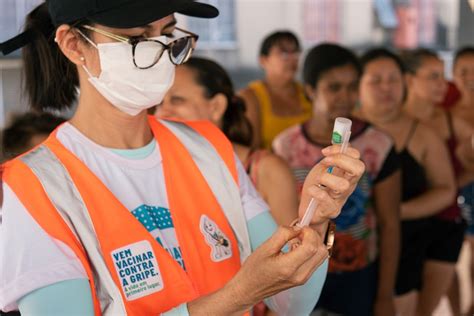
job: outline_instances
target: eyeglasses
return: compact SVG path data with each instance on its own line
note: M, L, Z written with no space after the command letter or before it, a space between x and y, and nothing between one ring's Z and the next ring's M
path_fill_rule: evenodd
M288 49L290 48L281 47L277 46L272 52L273 53L280 58L284 59L282 60L287 60L291 58L299 58L300 54L301 54L301 50L298 48Z
M445 80L445 78L444 73L440 72L422 72L416 74L417 77L425 81L436 82L444 82Z
M155 39L144 38L126 37L118 35L87 25L82 25L83 28L93 31L120 42L130 44L132 47L133 62L136 67L140 69L147 69L153 67L160 59L165 51L167 50L171 62L175 65L180 65L186 62L191 56L194 50L199 36L198 35L180 28L174 28L176 30L185 34L185 35L174 40L167 44ZM91 41L81 33L79 33L89 41ZM150 51L155 52L154 54L150 54Z

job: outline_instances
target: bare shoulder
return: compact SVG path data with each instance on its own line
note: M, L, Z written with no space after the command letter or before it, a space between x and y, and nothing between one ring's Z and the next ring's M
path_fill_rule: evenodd
M452 115L452 120L455 132L457 137L460 138L468 138L473 134L474 130L470 124L465 120L461 118L457 115Z
M447 150L445 142L439 134L435 131L433 127L426 124L420 122L417 128L416 132L414 136L414 144L418 149L420 154L419 159L424 160L428 157L440 157L439 154Z
M283 174L287 174L292 175L291 170L285 160L273 153L269 152L261 158L260 165L260 174L264 177L273 178L279 175Z
M432 126L422 122L419 122L416 132L414 136L417 143L418 142L423 143L431 145L433 143L443 143L442 139Z
M249 86L248 86L238 91L238 93L237 94L244 99L247 105L250 106L258 104L258 100L256 95L252 88Z

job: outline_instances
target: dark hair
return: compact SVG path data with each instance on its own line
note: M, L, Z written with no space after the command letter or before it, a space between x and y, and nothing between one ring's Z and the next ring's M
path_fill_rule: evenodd
M348 49L335 44L324 43L313 47L307 54L304 62L303 73L304 82L312 87L315 87L323 74L334 68L349 65L353 65L360 77L361 71L360 65L358 59L354 53Z
M461 48L456 51L455 56L453 63L454 67L460 58L469 55L473 55L474 57L474 46L466 46Z
M220 93L224 95L227 99L228 105L223 117L223 124L222 129L225 135L233 142L246 146L250 146L252 142L252 130L251 125L245 115L246 107L242 98L238 97L235 93L232 82L226 71L214 61L204 58L192 57L184 65L194 71L196 82L204 88L206 93L206 98L211 98Z
M294 33L291 32L286 30L281 30L283 31L277 31L268 35L269 36L265 37L261 45L260 50L260 56L268 56L271 49L273 47L282 43L283 42L290 42L294 43L298 50L300 50L300 45L299 41L297 37Z
M405 68L408 73L415 74L422 65L424 59L429 58L434 58L439 59L437 53L429 49L423 48L413 49L415 50L402 51L400 54L402 60L404 64Z
M20 115L14 116L11 122L4 130L2 134L2 155L4 159L10 159L21 154L30 149L29 144L33 136L43 134L48 135L59 125L65 121L65 119L48 113L40 113L30 112Z
M41 111L46 109L63 110L73 105L77 97L77 92L76 88L79 84L78 75L76 66L72 63L63 55L54 39L55 35L55 29L46 3L42 3L27 15L24 31L30 30L35 33L35 40L31 43L25 46L22 51L22 56L24 67L24 89L31 107L36 110ZM74 24L75 28L88 22L84 20Z
M387 49L382 47L378 47L378 48L371 49L365 52L360 58L360 62L362 70L364 70L368 63L369 63L375 60L382 59L389 59L393 61L397 66L402 74L405 73L405 67L401 59L398 55Z

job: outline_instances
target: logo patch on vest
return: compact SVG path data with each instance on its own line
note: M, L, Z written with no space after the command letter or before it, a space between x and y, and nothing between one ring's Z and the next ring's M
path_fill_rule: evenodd
M211 260L215 262L219 262L232 257L232 251L231 244L229 239L219 228L214 221L205 215L202 215L200 221L200 229L205 238L206 243L210 246L211 250Z
M162 278L155 255L152 249L151 244L147 241L142 241L114 250L111 254L114 265L118 275L121 286L127 300L130 301L143 297L162 290L164 286Z

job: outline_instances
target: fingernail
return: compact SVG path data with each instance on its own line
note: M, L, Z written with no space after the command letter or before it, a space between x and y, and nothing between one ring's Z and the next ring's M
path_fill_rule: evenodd
M291 250L293 250L299 247L301 243L297 240L293 240L288 243L290 247Z
M334 162L333 158L329 157L325 157L324 160L325 163L329 164Z

